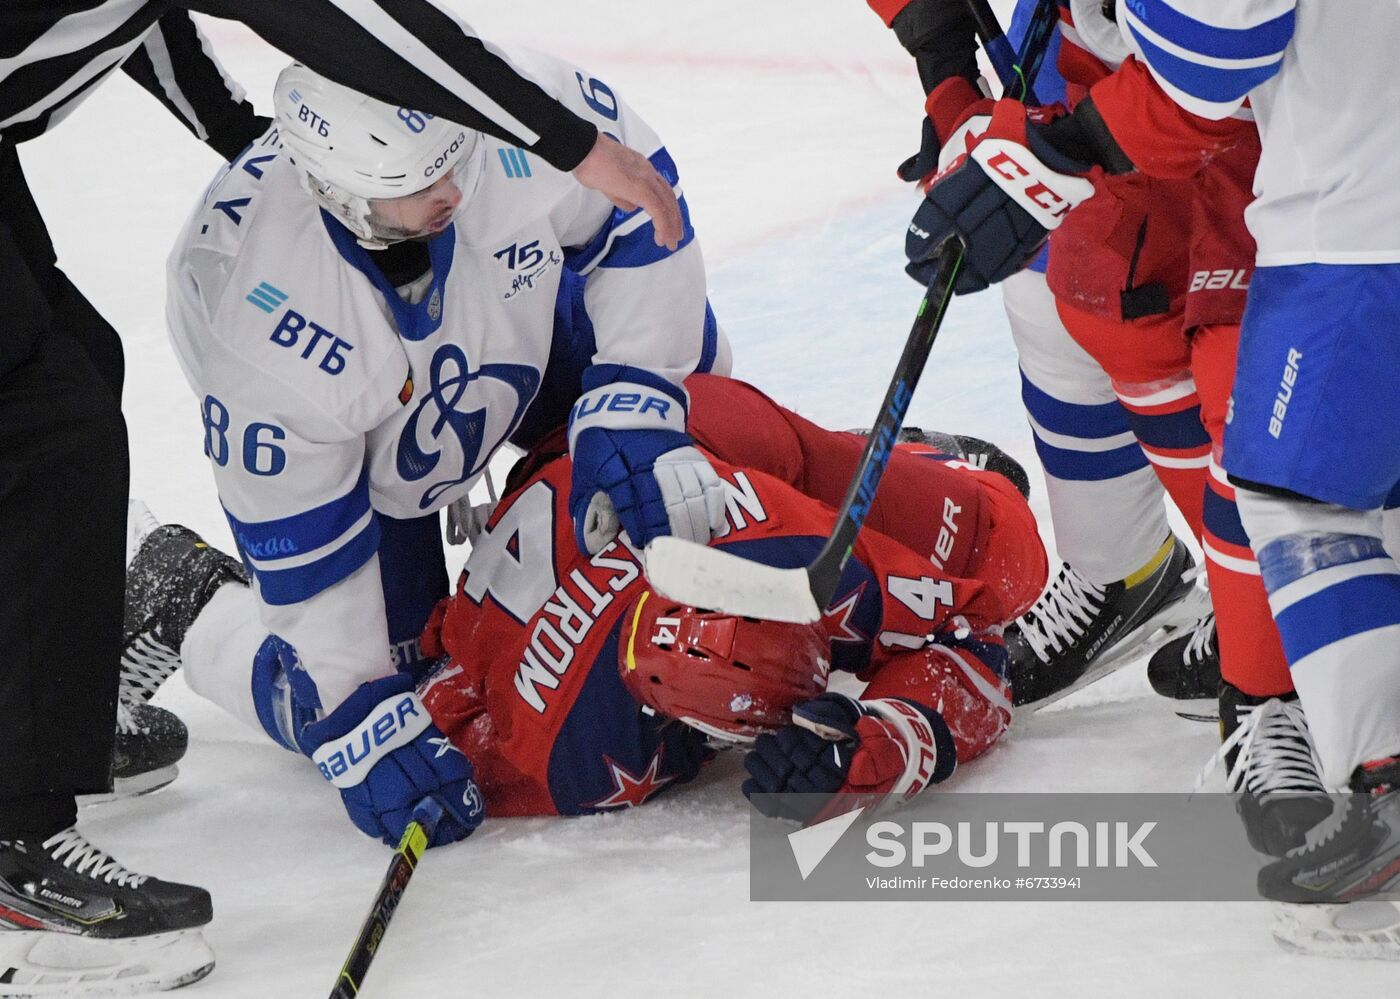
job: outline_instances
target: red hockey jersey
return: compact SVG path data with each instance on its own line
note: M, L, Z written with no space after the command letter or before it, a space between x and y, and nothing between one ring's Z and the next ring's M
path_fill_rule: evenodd
M618 638L625 612L647 586L638 554L622 537L592 557L577 552L567 506L570 478L569 459L545 444L525 459L512 475L506 494L475 545L454 595L427 638L451 656L426 684L423 696L437 724L474 762L492 815L576 814L640 804L659 792L692 779L711 753L699 732L644 712L620 683ZM869 680L868 695L906 697L941 712L954 737L958 762L985 752L1011 719L1001 628L1034 600L1045 583L1046 559L1030 509L1005 479L906 446L895 457L870 519L906 535L902 541L867 526L825 616L834 666ZM729 534L718 543L739 554L774 565L799 566L813 559L835 521L831 490L849 476L863 443L856 435L825 432L740 383L708 376L690 378L692 433L711 455L727 490Z

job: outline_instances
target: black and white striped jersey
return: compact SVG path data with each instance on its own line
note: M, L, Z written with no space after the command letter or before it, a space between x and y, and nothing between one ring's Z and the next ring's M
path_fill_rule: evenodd
M0 6L0 135L9 144L43 134L119 66L155 95L197 135L230 158L261 129L240 87L226 76L189 15L190 10L243 22L273 45L327 77L381 99L436 114L530 149L559 169L573 169L592 147L597 129L553 100L461 21L430 0L192 0L183 4L156 0L8 0Z

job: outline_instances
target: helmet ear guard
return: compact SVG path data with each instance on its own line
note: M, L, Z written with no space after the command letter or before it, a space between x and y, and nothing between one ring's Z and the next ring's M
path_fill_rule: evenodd
M625 688L645 707L723 741L747 742L790 721L792 707L825 691L830 664L830 642L821 627L760 620L717 613L679 604L651 591L644 591L626 613L619 639L619 669Z

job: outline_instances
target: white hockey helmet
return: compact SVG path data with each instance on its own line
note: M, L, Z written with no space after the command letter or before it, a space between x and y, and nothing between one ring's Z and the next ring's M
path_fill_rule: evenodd
M409 198L450 177L461 192L463 175L480 133L452 122L405 107L396 107L329 80L295 62L280 73L274 92L276 118L282 140L303 183L314 199L348 228L364 246L375 248L434 233L436 227L411 232L391 217L399 214L374 203Z

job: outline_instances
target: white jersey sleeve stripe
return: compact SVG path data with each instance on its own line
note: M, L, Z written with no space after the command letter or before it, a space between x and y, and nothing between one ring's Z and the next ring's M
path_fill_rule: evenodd
M303 602L348 577L377 553L380 535L378 522L370 506L367 473L362 473L354 488L345 495L313 509L287 517L258 522L242 521L224 509L244 560L258 584L261 598L270 605L287 605Z
M358 520L346 531L327 544L313 550L298 554L260 559L249 556L245 556L245 561L254 572L283 571L308 565L319 561L349 544L369 527L374 514L372 510L366 510L362 517Z
M1138 0L1121 6L1120 11L1134 27L1201 56L1225 60L1234 60L1275 57L1281 54L1292 38L1295 21L1295 0L1234 0L1226 4L1215 0Z
M1208 7L1198 0L1143 0L1121 11L1132 37L1157 80L1185 108L1204 117L1219 119L1233 114L1247 94L1276 74L1293 33L1295 18L1292 0L1251 0L1245 3Z
M654 239L654 223L639 208L629 212L614 210L597 233L585 245L566 249L566 260L570 268L580 274L586 275L597 267L627 268L644 266L678 252L690 243L695 237L687 203L680 185L677 168L668 151L663 146L648 158L661 175L670 181L682 212L683 232L682 239L675 250L657 246Z

